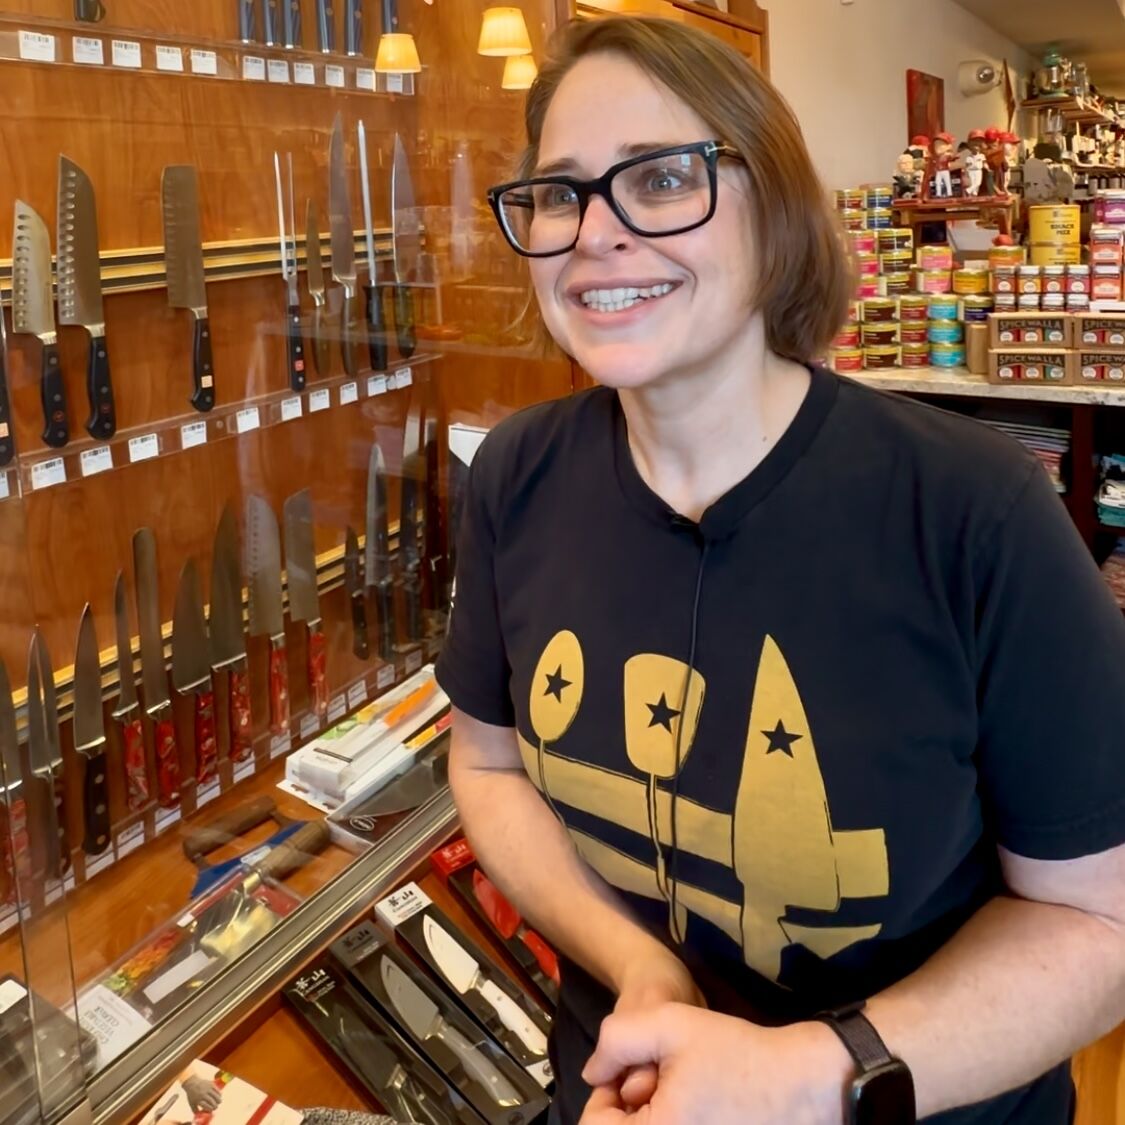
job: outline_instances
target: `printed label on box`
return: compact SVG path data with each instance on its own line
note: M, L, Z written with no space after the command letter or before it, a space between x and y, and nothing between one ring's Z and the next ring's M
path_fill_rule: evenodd
M242 62L242 75L243 79L251 81L264 81L266 77L265 59L255 56L244 56Z
M141 46L139 42L113 39L112 44L112 64L117 67L132 69L140 69L142 64L141 51Z
M240 434L246 433L260 428L260 415L258 407L255 406L239 410L236 415L236 432Z
M104 45L102 39L77 36L72 41L72 53L73 61L77 64L104 66Z
M129 461L135 463L157 457L160 451L158 436L155 432L130 438L128 442Z
M207 424L204 420L182 425L180 430L181 440L181 448L185 450L207 443Z
M19 30L19 55L22 60L29 61L40 61L52 63L56 61L56 39L54 35L24 30Z
M182 49L176 46L162 45L156 45L156 62L157 70L168 72L184 72L184 67Z
M386 375L374 375L367 378L367 393L369 397L372 397L386 393L388 389L388 381Z
M431 904L431 900L416 883L410 882L376 904L376 916L392 928L396 927Z
M325 68L325 80L327 86L335 88L344 88L344 71L342 67L338 65L327 65Z
M218 72L217 67L217 55L216 51L192 48L190 52L190 64L192 73L197 75L216 76Z
M328 409L330 406L330 394L328 388L320 388L311 392L309 396L309 412L313 413Z
M83 477L89 477L113 468L112 452L109 446L100 446L90 449L83 450L80 455L80 470Z
M316 84L315 69L312 63L294 62L294 84L312 86Z
M300 396L293 396L282 401L281 406L281 421L286 422L299 418L303 416L303 405Z
M57 457L34 464L31 469L32 485L33 490L38 490L66 482L65 464L61 457Z
M77 1003L78 1020L81 1027L94 1037L98 1046L97 1069L101 1069L146 1035L153 1026L124 1000L100 983L80 996Z

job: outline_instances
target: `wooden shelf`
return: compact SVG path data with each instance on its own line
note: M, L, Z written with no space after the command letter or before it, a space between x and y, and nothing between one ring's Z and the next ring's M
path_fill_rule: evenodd
M1125 387L1096 387L1073 385L1054 386L1031 384L996 384L988 382L985 377L971 374L964 368L929 368L897 369L886 371L863 371L849 374L849 378L868 386L890 391L971 397L1041 401L1054 404L1115 406L1125 408Z
M1025 100L1019 107L1023 110L1058 110L1067 122L1074 124L1096 124L1117 125L1121 124L1115 116L1098 109L1083 99L1071 96L1063 97L1039 97Z

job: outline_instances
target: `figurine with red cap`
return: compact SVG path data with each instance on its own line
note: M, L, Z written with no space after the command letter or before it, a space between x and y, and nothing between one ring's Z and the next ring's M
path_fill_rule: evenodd
M985 132L986 146L985 150L986 162L986 176L990 182L986 185L988 189L988 194L997 195L1007 194L1001 185L1006 181L1003 173L1004 159L1004 146L1001 140L1003 132L995 127L989 127Z
M967 140L969 151L962 159L966 175L965 194L971 197L992 193L983 189L984 185L986 139L984 130L978 128L970 130Z
M996 185L996 194L1007 196L1010 170L1018 161L1020 138L1014 133L1006 131L1000 133L998 140L1001 154L1000 170Z
M933 139L926 180L928 188L932 174L933 196L937 198L948 198L953 196L952 170L956 162L953 149L954 137L947 132L940 132Z

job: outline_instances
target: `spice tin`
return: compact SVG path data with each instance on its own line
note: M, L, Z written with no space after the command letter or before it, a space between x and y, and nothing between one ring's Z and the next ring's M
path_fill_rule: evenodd
M887 369L899 366L901 353L898 345L881 345L864 347L864 366L868 369Z
M880 257L873 252L857 252L854 256L856 261L858 274L862 278L878 277L880 271Z
M928 323L928 339L931 344L949 344L962 342L964 338L964 326L959 320L936 320Z
M1120 382L1125 381L1125 355L1111 353L1081 352L1079 356L1078 367L1082 381L1105 381Z
M1091 271L1089 265L1069 265L1066 272L1066 291L1070 294L1078 294L1089 295L1091 286Z
M932 365L936 367L947 367L964 366L966 359L966 350L963 342L937 343L930 348L930 360Z
M874 278L866 278L860 280L856 292L857 296L860 300L864 300L874 297L879 297L882 293L880 279Z
M1088 295L1071 293L1066 296L1066 308L1068 312L1077 313L1089 311L1090 305L1090 299Z
M1041 298L1039 293L1023 294L1018 294L1018 309L1022 311L1038 311L1040 307Z
M995 293L993 296L995 312L1016 310L1017 298L1015 292L1007 293Z
M904 368L914 368L928 366L930 362L930 348L928 344L904 343L902 347L902 356L901 361Z
M915 269L915 289L921 293L949 293L952 289L952 282L951 271L945 269L933 270Z
M1017 293L1018 281L1015 266L996 266L991 272L991 289L994 294L1005 293Z
M879 255L879 263L881 271L885 273L894 273L909 272L912 262L912 250L907 249L885 250L881 249Z
M924 295L908 294L899 297L899 317L901 321L911 321L918 320L925 321L928 317L928 307L931 299Z
M846 209L839 212L841 222L845 230L850 231L858 231L867 228L867 214L866 210L858 209Z
M928 344L928 324L924 321L907 321L900 324L900 341L904 344Z
M939 245L925 245L918 248L917 253L917 266L924 271L951 270L953 266L953 250L949 245L941 244Z
M836 350L843 349L856 348L860 345L861 334L859 324L849 324L839 332L832 342L832 348Z
M952 291L958 294L980 295L988 292L989 277L986 271L978 269L958 269L952 272Z
M913 250L914 243L912 230L908 228L892 228L880 229L877 233L879 252L884 253L899 250Z
M865 299L862 304L862 318L865 323L876 322L886 322L895 320L898 306L896 300L882 297Z
M867 224L868 229L880 229L891 228L893 221L893 210L889 207L869 208L866 213L867 217Z
M956 320L958 315L958 301L956 297L951 295L932 297L928 304L928 319L932 321Z
M876 253L879 247L876 233L865 229L845 232L852 250L857 253Z
M868 204L866 191L862 189L842 189L835 192L837 209L842 211L849 210L865 210Z
M1041 301L1041 309L1045 312L1060 312L1064 310L1066 298L1062 292L1052 292L1043 294Z
M862 339L865 347L895 344L899 341L899 322L865 322L862 327Z
M863 370L863 350L858 348L841 348L834 351L831 357L833 369L839 372L853 372Z
M846 319L847 323L858 323L861 318L861 302L857 300L852 300L848 302Z
M1000 267L1015 267L1023 264L1025 257L1025 249L1020 246L998 246L990 248L988 257L989 267L994 270Z
M870 184L865 186L868 208L887 209L891 208L893 203L893 187L889 184Z
M1097 265L1092 268L1091 297L1096 300L1120 300L1122 285L1122 270L1120 266Z
M962 298L960 302L959 317L964 323L981 322L987 322L988 315L994 309L994 298L989 295L969 295Z
M1034 265L1022 265L1017 269L1018 292L1022 294L1040 294L1043 290L1042 266Z
M911 283L911 274L908 272L885 273L883 279L886 293L889 295L900 295L904 293L909 292Z

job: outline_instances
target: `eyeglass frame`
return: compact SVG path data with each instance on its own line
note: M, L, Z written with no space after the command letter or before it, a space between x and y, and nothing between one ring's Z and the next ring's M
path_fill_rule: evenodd
M547 258L570 252L577 244L590 200L595 195L605 200L615 217L636 236L646 238L662 238L685 233L703 226L713 218L718 202L718 160L725 156L745 164L742 154L728 144L713 139L668 147L639 155L612 165L602 176L585 181L564 175L544 176L509 182L489 188L486 196L499 226L511 248L519 255L528 258ZM707 167L710 192L710 205L705 215L689 225L667 231L651 232L640 229L633 223L613 196L610 185L618 174L632 166L663 157L699 153L704 159ZM578 197L578 221L575 237L570 244L557 250L543 251L524 250L517 242L504 217L500 199L505 193L517 188L530 188L542 184L563 184L575 191Z

